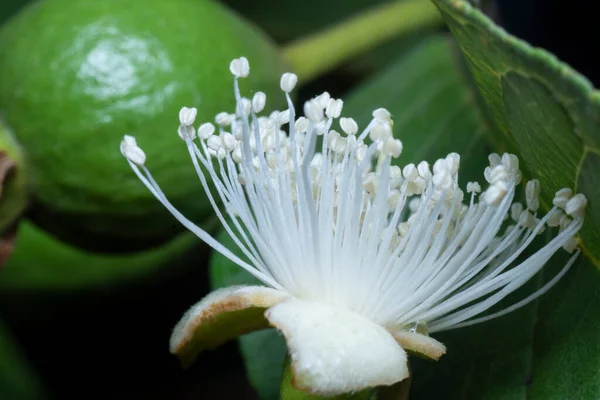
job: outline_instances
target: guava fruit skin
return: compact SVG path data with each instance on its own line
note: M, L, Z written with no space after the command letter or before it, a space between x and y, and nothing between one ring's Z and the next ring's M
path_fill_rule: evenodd
M147 165L171 202L193 221L200 221L212 212L183 143L177 136L178 112L182 106L198 107L197 123L213 120L215 113L234 110L232 79L228 66L231 59L245 55L250 61L251 75L241 83L241 87L276 95L267 101L281 104L282 95L278 91L279 78L285 67L276 47L259 31L219 4L203 0L47 0L31 4L0 29L0 113L25 151L29 165L33 195L31 218L44 229L73 244L100 251L134 251L166 241L181 230L180 226L140 182L119 152L119 144L124 134L135 136L147 155Z

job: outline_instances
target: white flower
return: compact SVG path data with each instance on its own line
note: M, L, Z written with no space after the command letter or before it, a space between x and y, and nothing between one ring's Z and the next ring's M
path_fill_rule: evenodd
M467 199L458 185L459 157L455 152L429 166L426 161L401 168L390 165L403 148L401 142L393 137L391 115L386 109L376 109L371 122L360 134L355 120L341 117L343 102L324 93L304 105L306 118L297 116L289 93L297 82L294 74L285 74L280 82L288 103L288 111L271 113L269 117L254 114L265 106L264 93L251 101L241 97L237 80L248 75L249 67L246 59L237 59L231 65L237 102L234 114L220 113L217 117L218 133L211 124L200 126L196 143L191 122L196 110L182 108L180 133L202 184L222 224L249 261L244 261L186 218L171 205L144 165L143 153L132 138L126 137L121 149L135 172L149 189L179 221L209 245L262 281L268 287L239 287L216 291L191 309L174 330L171 349L189 362L195 355L193 347L212 347L220 341L204 340L202 324L214 316L254 308L264 309L266 320L285 334L291 354L297 387L322 395L333 395L379 385L391 385L409 376L405 349L438 359L446 348L427 334L469 325L495 318L521 307L547 291L574 263L578 250L558 275L530 296L505 309L488 314L483 313L530 280L561 246L573 252L578 244L574 236L582 226L586 197L561 189L548 215L539 215L539 182L533 181L527 187L527 207L512 202L521 177L516 156L492 154L484 175L489 184L484 192L478 182L469 182ZM541 249L526 259L519 258L545 226L559 226L561 231ZM225 334L225 339L252 329L265 327L258 322ZM227 218L218 207L219 200L225 204Z

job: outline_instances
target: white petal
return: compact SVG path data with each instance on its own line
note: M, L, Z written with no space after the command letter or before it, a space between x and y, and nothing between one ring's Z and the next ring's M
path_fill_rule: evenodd
M279 329L286 338L291 357L294 376L293 384L297 389L325 396L330 396L357 391L370 387L395 384L409 376L406 353L386 329L355 313L323 304L296 299L289 299L270 308L265 314L270 323Z

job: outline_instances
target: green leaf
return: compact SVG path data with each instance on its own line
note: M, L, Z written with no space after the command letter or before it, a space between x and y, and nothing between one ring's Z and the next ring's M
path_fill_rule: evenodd
M589 201L585 224L580 234L584 244L586 253L599 267L600 249L600 189L597 182L600 147L600 95L585 78L547 52L533 48L526 43L506 33L476 9L462 0L432 0L439 9L462 50L480 91L485 114L489 117L496 141L520 155L528 177L539 179L542 185L542 196L546 204L550 203L555 191L562 187L567 186L584 193Z
M279 399L279 394L280 388L279 384L281 380L284 361L287 354L287 348L285 340L274 328L250 333L239 338L239 346L245 362L248 378L262 400Z
M582 258L570 275L565 277L549 294L540 300L535 320L534 341L531 368L531 383L527 392L527 399L596 399L600 397L600 310L597 306L600 302L600 271L592 267L590 261ZM547 271L546 275L553 274L554 270Z
M42 393L42 388L37 376L31 369L10 333L4 323L0 319L0 399L14 399L19 400L40 399L44 397Z
M28 3L33 0L3 0L0 9L0 23L2 23L16 13L17 11Z
M597 337L600 330L600 309L596 306L600 300L600 271L592 267L588 259L582 257L580 262L550 291L535 302L519 310L500 318L470 327L437 334L435 338L447 344L448 352L438 363L428 363L414 359L412 399L442 398L446 399L515 400L596 399L600 397L600 342ZM543 276L531 282L512 298L502 303L506 306L530 293L544 281ZM548 278L553 277L568 259L563 253L552 264L545 267L543 274Z
M378 107L385 107L394 115L394 132L404 143L404 152L399 161L404 164L425 159L432 161L455 150L463 155L461 181L480 179L487 161L487 147L479 118L472 104L471 94L462 80L453 42L440 36L428 40L411 49L400 57L394 64L344 98L345 102L343 116L353 116L363 127L372 119L371 112ZM249 378L263 400L279 399L279 385L283 363L287 353L284 338L273 330L249 334L240 338L241 348ZM257 285L257 280L221 255L214 253L210 265L212 288L243 284ZM242 254L223 230L217 239L238 254Z

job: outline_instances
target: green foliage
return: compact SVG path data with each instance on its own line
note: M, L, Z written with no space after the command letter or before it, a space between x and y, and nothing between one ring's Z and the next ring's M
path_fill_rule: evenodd
M600 95L585 78L547 52L530 47L527 43L509 35L464 0L434 0L462 50L480 91L485 114L489 116L496 143L520 155L529 177L535 177L541 181L543 199L549 205L556 190L566 186L586 194L589 203L584 227L580 233L588 256L597 264L600 257L600 188L597 184L600 158Z
M239 347L244 359L247 375L250 382L257 392L260 399L278 399L280 395L280 388L279 384L282 379L282 372L284 364L284 360L287 354L287 348L285 338L274 329L267 329L250 333L239 338Z
M17 11L28 3L33 0L3 0L0 9L0 23L4 22L4 21L12 16Z

